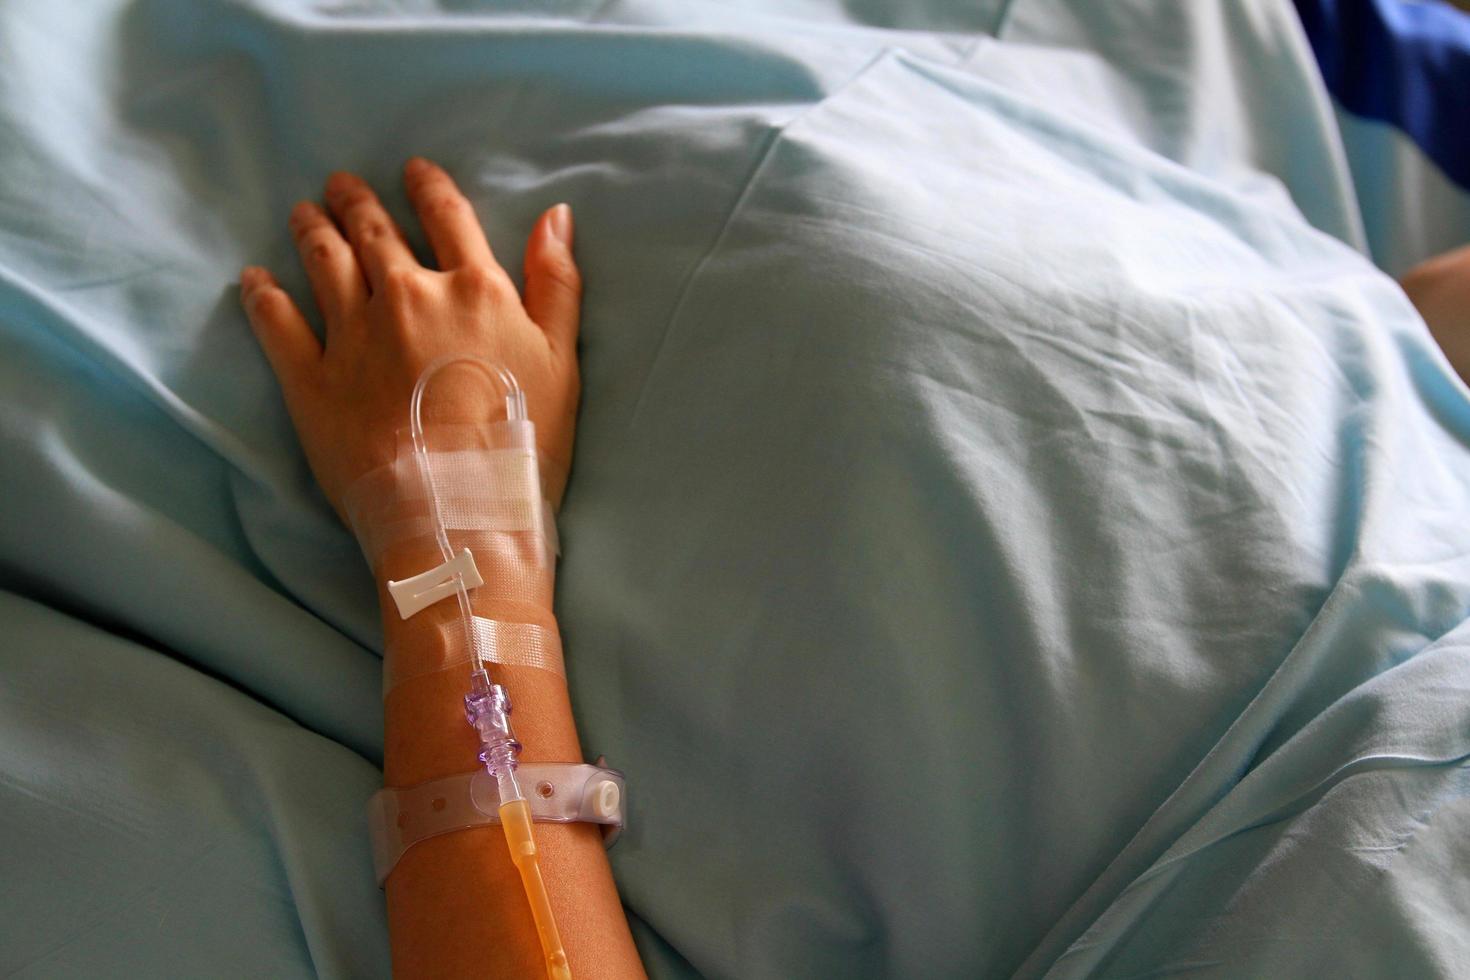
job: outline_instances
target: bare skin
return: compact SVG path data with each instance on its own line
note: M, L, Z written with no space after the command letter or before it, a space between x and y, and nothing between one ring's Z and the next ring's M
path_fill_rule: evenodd
M566 204L547 210L534 225L525 250L523 298L493 255L472 206L442 169L417 157L404 168L405 186L437 260L437 270L421 266L370 186L353 174L337 172L326 182L326 209L306 200L295 205L288 222L327 328L324 346L292 300L265 268L247 267L241 274L241 300L255 335L272 366L313 473L340 516L344 492L358 476L392 459L414 384L426 364L447 353L474 353L510 368L525 389L553 503L559 503L569 470L579 392L576 346L582 285L572 254L573 222ZM399 977L543 977L542 955L530 913L499 827L481 827L432 838L408 850L385 884L394 972ZM541 863L574 977L644 977L597 828L585 824L537 824ZM463 678L429 673L396 686L385 705L385 783L399 787L477 768L477 742L462 713ZM526 745L523 761L583 762L565 682L535 668L500 668L498 678L515 694L517 732ZM425 415L436 421L483 421L497 417L498 393L477 370L450 370L437 380ZM426 557L403 553L385 563L383 578L402 578L422 570ZM412 628L394 613L380 583L385 641L392 645ZM554 626L551 611L518 604L501 618Z
M1465 246L1421 263L1404 275L1400 282L1402 287L1422 316L1435 339L1460 377L1470 385L1470 246Z

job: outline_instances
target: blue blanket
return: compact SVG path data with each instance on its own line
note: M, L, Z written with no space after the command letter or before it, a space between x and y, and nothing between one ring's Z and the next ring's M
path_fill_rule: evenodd
M1397 287L1369 262L1357 191L1307 39L1287 2L787 4L748 9L642 1L557 4L555 16L505 4L147 0L75 6L24 0L0 8L0 972L8 976L387 976L385 916L371 870L361 806L380 780L379 634L368 570L312 484L272 379L236 305L234 276L244 263L268 264L310 308L283 219L339 166L372 179L425 255L395 177L412 152L441 160L463 184L512 274L531 219L552 202L572 202L586 284L583 403L556 598L583 745L628 771L633 825L611 855L638 944L653 977L1452 975L1470 970L1470 397Z

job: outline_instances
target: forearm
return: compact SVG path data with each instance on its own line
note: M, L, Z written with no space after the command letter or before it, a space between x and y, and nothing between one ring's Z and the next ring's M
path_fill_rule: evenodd
M385 884L395 977L544 977L544 961L525 895L499 827L490 825L438 836L414 845L403 856ZM587 823L535 825L541 865L574 978L643 976L598 828ZM477 768L478 741L464 717L463 696L468 687L469 667L413 676L395 686L385 704L385 784L402 787ZM511 693L517 737L524 743L523 762L583 762L564 679L543 669L494 665L492 675ZM389 602L384 612L385 637L390 647L432 657L440 654L417 623L401 620ZM550 611L528 603L475 602L477 615L555 627ZM380 571L379 579L405 577L423 569L391 560ZM399 664L404 675L414 673L412 664Z

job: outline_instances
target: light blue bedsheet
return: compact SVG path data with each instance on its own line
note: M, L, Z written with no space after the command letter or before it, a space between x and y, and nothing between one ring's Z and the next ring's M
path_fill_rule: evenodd
M512 275L532 217L559 199L574 204L585 281L584 396L557 596L582 744L628 771L633 825L611 856L640 948L654 977L1419 976L1470 972L1470 398L1395 285L1372 266L1336 123L1288 4L1263 2L792 4L556 3L552 17L503 4L148 0L80 5L21 0L0 9L0 973L9 976L387 976L385 916L370 866L361 806L380 780L379 653L372 585L354 544L317 494L234 295L240 265L266 263L310 306L283 219L335 167L367 175L421 246L395 177L412 152L440 159L463 183Z

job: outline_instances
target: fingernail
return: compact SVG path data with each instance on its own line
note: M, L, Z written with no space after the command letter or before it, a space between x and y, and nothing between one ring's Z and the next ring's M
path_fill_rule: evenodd
M416 156L409 159L405 166L405 174L408 176L417 176L427 171L431 166L431 162L420 156Z
M293 207L287 223L293 226L301 223L311 216L313 209L311 204L306 201L300 201Z
M570 205L566 203L560 203L551 210L549 221L550 229L553 235L566 246L570 248L573 240L573 225Z

